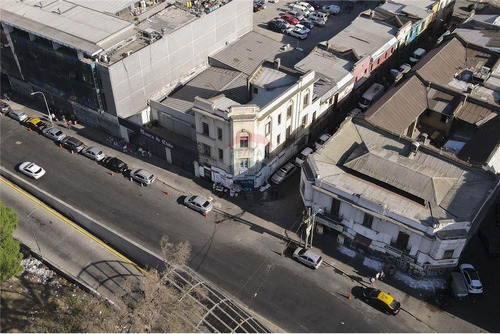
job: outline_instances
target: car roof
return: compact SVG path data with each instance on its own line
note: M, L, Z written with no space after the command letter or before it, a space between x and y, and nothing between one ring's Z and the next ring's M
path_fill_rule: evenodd
M99 153L97 152L101 151L101 149L97 147L90 147L85 150L88 152Z
M378 299L389 305L394 301L394 298L387 293L380 291L379 295L377 296L377 300Z
M305 250L307 251L302 254L303 255L304 255L308 257L314 261L318 261L321 256L317 254L310 250Z
M41 121L39 118L32 118L28 121L31 123L34 123L35 124Z
M18 115L26 114L21 110L13 110L10 112Z
M320 138L320 139L325 140L326 140L332 136L328 134L323 134Z
M296 167L293 163L289 162L287 163L280 168L283 169L285 171L287 171L295 168Z
M306 147L306 148L301 151L301 152L303 155L307 155L313 152L312 148L308 147Z
M201 205L205 203L207 200L204 198L197 195L192 195L195 196L190 199L192 200L190 201L195 202Z
M31 162L24 168L32 172L34 172L41 167L39 167L39 166L34 163Z
M148 178L153 175L153 174L143 169L138 169L134 171L135 174L139 174L146 177L147 178Z

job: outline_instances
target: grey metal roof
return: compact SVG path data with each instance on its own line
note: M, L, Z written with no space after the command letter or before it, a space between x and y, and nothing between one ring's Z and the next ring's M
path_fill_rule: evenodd
M366 111L365 116L371 123L395 133L403 134L411 123L415 121L421 113L427 109L426 86L417 76L413 76L402 84L392 89L388 92L370 108Z
M453 111L456 106L459 99L457 96L438 90L434 88L430 88L427 93L428 97L428 108L434 111L448 116L452 115Z
M372 55L393 39L395 44L397 41L395 37L397 33L397 28L381 22L362 17L357 17L351 24L328 41L329 47L338 51L341 52L347 51L353 49L357 54L359 56L366 54Z
M395 3L407 5L411 5L419 8L428 10L433 8L432 7L439 1L435 0L390 0Z
M337 56L328 51L316 47L311 53L295 65L295 69L296 69L305 73L311 70L313 70L321 77L326 79L334 84L350 75L352 76L351 71L354 66L354 62Z
M431 225L437 220L447 219L471 221L488 194L488 190L494 187L495 179L485 171L472 169L453 162L442 156L421 149L414 155L410 155L410 143L371 126L360 119L348 118L326 144L308 159L317 176L316 185L330 191L332 189L365 198L384 207L396 216L405 217L425 225ZM428 199L430 206L424 206L403 194L408 193Z
M493 112L492 108L485 107L469 101L461 104L457 110L454 115L455 117L464 121L471 124L477 124L485 120L492 119L490 118L496 117L497 113Z
M1 21L5 23L57 42L82 51L88 54L93 55L102 49L101 43L117 34L124 33L128 31L133 34L133 24L115 16L109 15L87 8L81 6L77 4L59 0L50 3L46 2L46 6L40 7L40 1L29 0L25 1L5 0L0 0L0 6L2 9Z
M281 43L252 31L244 35L240 39L214 55L210 56L210 64L218 66L226 66L231 69L237 70L249 75L256 70L261 63L265 60L273 62L275 58L275 56L283 52L282 47L285 45Z
M267 90L269 90L280 87L289 86L297 82L298 77L275 69L263 66L259 70L254 76L251 81L251 83L259 87L263 87Z
M78 0L78 5L84 7L100 12L107 13L115 14L126 8L131 6L138 2L137 0L107 0L103 1L89 0ZM33 0L37 2L39 0Z
M500 34L498 30L479 29L467 28L458 28L453 31L461 37L466 40L485 47L497 52L500 52Z
M386 4L380 5L381 9L383 9L393 13L402 14L406 14L416 18L423 19L427 17L433 13L430 11L411 4L388 3L384 3Z
M178 90L174 92L171 96L161 102L164 105L181 112L188 112L194 105L194 101L196 96L207 99L222 94L239 103L244 104L248 102L247 75L240 72L222 68L213 67L209 67Z

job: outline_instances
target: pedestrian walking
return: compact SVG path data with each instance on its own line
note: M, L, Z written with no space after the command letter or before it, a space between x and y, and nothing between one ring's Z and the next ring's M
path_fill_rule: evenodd
M381 280L385 277L385 273L383 269L382 269L379 274L380 274L379 277L380 281Z
M378 272L375 276L376 281L377 280L380 279L380 272Z
M374 286L375 282L375 278L373 277L371 277L370 280L370 285L373 286Z
M66 119L64 115L62 117L62 122L65 123L66 123Z
M71 123L69 120L65 123L67 124L67 128L70 129L71 129Z

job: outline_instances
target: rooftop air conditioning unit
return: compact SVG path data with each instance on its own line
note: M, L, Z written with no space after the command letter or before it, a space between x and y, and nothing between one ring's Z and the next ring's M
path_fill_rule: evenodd
M415 142L412 142L410 147L411 153L416 154L418 152L419 148L422 145L418 142L414 141Z

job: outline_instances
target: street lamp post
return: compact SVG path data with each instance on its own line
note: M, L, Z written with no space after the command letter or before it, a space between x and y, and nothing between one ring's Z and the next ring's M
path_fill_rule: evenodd
M36 92L32 92L31 95L40 94L42 95L47 109L49 119L50 119L52 126L53 128L54 126L54 125L51 113L50 114L50 110L48 106L47 101L43 92L37 91Z

